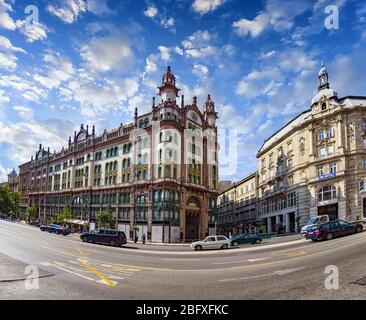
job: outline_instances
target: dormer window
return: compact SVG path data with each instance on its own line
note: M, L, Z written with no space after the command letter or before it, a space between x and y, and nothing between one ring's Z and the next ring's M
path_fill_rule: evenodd
M322 112L323 111L327 109L327 105L324 101L324 103L322 103L321 108Z

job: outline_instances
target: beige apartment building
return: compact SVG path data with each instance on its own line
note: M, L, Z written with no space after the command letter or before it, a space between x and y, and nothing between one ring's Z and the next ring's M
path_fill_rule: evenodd
M258 226L257 221L257 174L253 173L227 189L218 197L217 210L217 229L219 233L229 235L229 233L234 234L248 233L256 231Z
M258 161L258 199L259 218L266 223L268 232L277 231L281 233L296 232L305 224L310 217L322 214L328 214L333 218L343 219L353 221L366 216L366 97L350 96L339 98L336 91L330 87L327 69L323 66L319 73L319 84L318 91L312 101L310 109L302 113L288 123L264 142L257 155Z

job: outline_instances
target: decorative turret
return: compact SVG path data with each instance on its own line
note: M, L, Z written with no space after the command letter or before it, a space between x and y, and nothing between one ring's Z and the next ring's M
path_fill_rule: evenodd
M319 91L325 89L329 89L330 87L329 82L329 78L327 70L324 64L322 62L322 66L319 72L319 85L318 89Z
M215 105L213 101L212 102L211 97L212 96L208 95L207 99L204 105L204 112L205 118L208 123L210 127L214 127L216 123L217 117L218 119L217 113L215 109Z
M321 100L333 98L333 97L337 98L337 92L330 87L329 78L328 72L324 64L322 62L322 65L318 75L319 83L318 90L317 94L313 97L312 101L312 105L319 102Z
M180 90L176 86L176 79L171 70L170 66L168 66L166 73L163 75L162 80L162 86L158 87L159 91L159 95L161 96L161 100L162 102L166 102L171 101L169 102L175 103L176 101L176 97L178 97L178 94Z

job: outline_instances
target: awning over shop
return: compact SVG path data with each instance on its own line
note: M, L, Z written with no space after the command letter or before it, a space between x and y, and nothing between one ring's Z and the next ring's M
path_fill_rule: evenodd
M79 225L83 225L87 223L87 221L83 220L67 220L67 223Z

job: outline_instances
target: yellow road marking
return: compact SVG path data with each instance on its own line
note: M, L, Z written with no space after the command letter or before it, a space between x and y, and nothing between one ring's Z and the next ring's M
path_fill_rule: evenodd
M296 257L305 255L307 253L303 250L298 250L300 251L285 253L270 253L271 256L281 256Z
M96 274L99 278L112 287L116 287L116 284L112 282L105 277L94 268L85 261L84 260L80 258L79 261L84 265L90 270Z
M87 256L90 254L85 253L80 249L78 249L78 250L82 257L83 256Z

